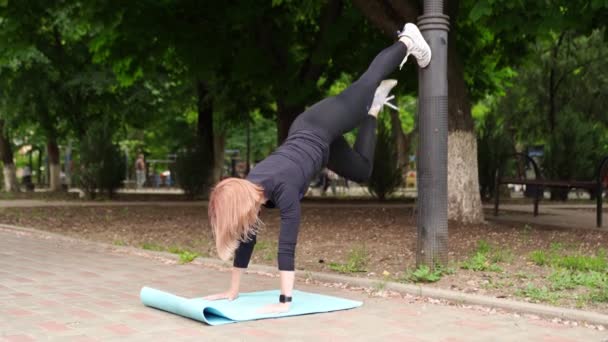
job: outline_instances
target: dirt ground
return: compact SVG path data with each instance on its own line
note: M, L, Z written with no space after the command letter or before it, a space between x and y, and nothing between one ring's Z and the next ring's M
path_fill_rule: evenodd
M608 247L608 232L565 229L519 224L497 224L465 225L449 222L449 266L454 272L429 286L487 295L533 301L518 292L532 284L539 287L550 285L546 278L553 271L549 267L536 265L528 258L533 250L549 251L553 243L559 243L563 248L562 253L595 255L599 249ZM354 276L397 281L402 280L407 271L415 269L416 229L415 218L411 210L400 208L358 208L332 207L331 202L322 207L303 207L302 219L296 257L297 270L332 272L330 263L347 263L351 249L362 251L367 260L365 271L350 274ZM190 249L202 255L215 257L213 238L207 221L206 206L163 207L150 204L150 206L98 207L6 208L0 208L0 223L14 224L117 245L178 247ZM276 265L276 249L279 226L279 218L277 210L265 210L262 215L265 226L258 235L258 244L251 263ZM507 256L506 261L496 263L503 270L499 272L465 270L460 267L474 253L480 240L488 242L492 249ZM581 289L574 289L569 297L552 302L551 304L608 313L608 303L582 303L573 296Z

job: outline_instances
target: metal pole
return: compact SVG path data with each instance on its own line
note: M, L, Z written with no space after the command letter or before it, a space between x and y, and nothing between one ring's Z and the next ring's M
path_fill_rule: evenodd
M418 232L417 255L417 266L426 265L432 268L438 264L447 265L448 257L447 193L447 152L448 120L448 95L447 72L449 17L443 14L443 0L424 0L424 14L418 18L418 25L424 37L431 47L432 57L429 67L419 70L419 85L418 122L419 128L418 161L418 208L417 227Z

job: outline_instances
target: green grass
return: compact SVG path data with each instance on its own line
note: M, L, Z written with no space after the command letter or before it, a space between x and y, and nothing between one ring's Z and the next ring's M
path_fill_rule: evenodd
M593 302L608 303L608 286L604 286L604 287L598 290L592 292L589 296L589 300Z
M479 253L483 254L487 254L490 253L491 249L491 247L489 243L487 241L483 240L479 240L477 244L476 252Z
M480 286L486 289L502 289L506 287L511 287L514 285L512 281L505 280L505 281L496 280L496 282L493 278L489 278L489 283L485 284L483 284Z
M544 286L540 288L535 286L529 283L526 288L516 291L516 295L529 298L536 301L543 302L555 303L561 298L560 294L551 291L546 287Z
M501 272L502 268L496 264L491 262L486 256L486 255L479 252L478 251L475 255L466 260L462 263L461 268L474 271L484 271Z
M549 258L547 254L542 250L536 250L530 253L530 258L536 265L541 266L547 265L549 262Z
M18 197L14 194L16 193L8 192L0 192L0 199L7 200L11 200L16 198Z
M170 253L176 254L178 255L180 259L180 263L183 264L188 263L192 261L200 255L199 253L193 251L177 246L172 246L167 249Z
M259 241L261 242L257 242L254 248L255 251L260 251L262 254L262 258L267 261L271 261L275 260L277 256L278 250L277 244L272 242L266 241Z
M573 298L575 299L578 307L582 307L586 302L604 302L608 301L608 261L605 250L600 249L595 255L584 255L580 253L568 254L564 245L560 243L552 243L548 251L540 250L535 250L530 253L530 258L536 265L553 267L553 271L547 278L550 284L551 291L565 291L572 290L582 287L590 291L587 295ZM525 293L531 293L530 297L537 296L539 300L546 301L550 301L552 297L548 299L543 297L545 295L542 290L533 289Z
M518 272L514 274L514 278L515 277L519 279L530 279L535 276L528 273L520 271L518 271Z
M429 266L423 265L417 268L416 270L412 271L406 271L404 278L405 281L409 281L417 283L430 283L439 281L443 275L448 273L438 266L432 271Z
M461 264L461 268L474 271L483 271L502 272L502 268L497 263L509 263L513 261L513 254L510 250L503 248L496 248L491 245L485 240L479 240L475 251L473 255L467 259Z
M186 250L178 246L171 246L166 249L166 250L171 253L176 254L180 254Z
M564 247L563 243L556 242L552 242L550 246L550 250L553 252L558 252L564 249Z
M113 245L120 246L125 246L128 244L125 241L121 240L114 240L113 243Z
M565 268L572 270L583 271L598 271L596 272L605 271L608 269L608 264L604 255L593 256L577 255L568 255L557 258L554 263L557 266Z
M188 263L192 261L198 257L199 255L198 253L189 251L187 250L183 250L179 253L178 254L180 259L180 263L183 264Z
M365 247L354 247L349 253L347 263L329 263L328 266L330 269L341 273L347 273L366 272L367 261L368 257Z
M490 261L493 263L510 263L513 261L514 257L513 252L507 249L498 249L493 251L490 255Z
M152 242L145 242L147 243L143 243L142 248L146 250L159 251L165 251L165 247Z
M547 278L551 283L552 288L556 290L573 289L579 286L583 286L589 288L600 288L608 287L608 276L605 272L587 271L589 272L573 271L561 268L562 269L557 269Z
M177 254L179 256L181 264L189 263L202 254L192 251L188 249L177 246L171 246L167 248L158 244L151 242L147 242L142 245L143 249L155 251L167 251L173 254Z
M573 271L587 271L606 272L608 269L608 262L605 251L601 250L594 256L583 255L579 254L571 255L563 255L561 249L561 245L557 244L552 244L549 252L545 252L544 250L535 250L530 253L530 258L536 265L543 266L547 265L560 268L564 268Z

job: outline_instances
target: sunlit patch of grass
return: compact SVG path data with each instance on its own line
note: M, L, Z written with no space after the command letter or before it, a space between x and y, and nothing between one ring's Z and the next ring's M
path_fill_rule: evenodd
M445 268L438 265L432 270L427 265L422 265L413 271L409 270L405 272L403 279L405 281L409 281L417 283L421 282L426 283L436 282L440 280L442 276L454 273L454 270L450 268Z
M200 256L198 253L186 250L183 250L179 253L178 254L180 258L180 263L183 264L191 262L199 256Z
M546 286L540 287L536 287L532 284L528 284L526 288L522 289L516 291L516 295L523 297L526 297L539 302L544 302L555 303L559 300L561 296L557 293L550 291Z
M275 260L278 252L278 248L276 243L271 242L267 241L260 241L258 242L257 242L254 248L255 251L260 251L262 254L262 258L267 261L271 261Z
M542 250L535 250L530 253L530 258L535 264L539 266L543 266L548 264L549 258L546 252Z
M475 255L466 260L462 263L461 268L474 271L484 271L501 272L502 268L489 260L486 256L487 255L477 252Z
M366 269L368 257L365 247L361 246L353 248L350 252L348 256L347 263L328 263L329 268L335 271L342 273L347 273L366 272L365 267Z
M461 268L474 271L484 271L501 272L502 268L496 263L512 260L512 252L506 249L495 250L491 245L484 240L479 240L475 253L461 264Z
M606 272L608 269L608 261L606 258L606 253L604 250L600 250L595 256L591 256L578 254L574 255L559 255L561 248L559 245L552 245L549 252L545 252L544 250L535 250L530 253L530 258L536 265L543 266L547 265L555 267L564 268L574 271L587 271Z
M164 251L165 249L165 247L160 245L153 242L146 242L142 244L142 248L146 250L159 251Z
M559 268L548 277L552 284L552 288L556 290L571 289L575 288L578 286L583 286L589 288L602 288L608 286L608 276L605 272L587 271L575 271Z

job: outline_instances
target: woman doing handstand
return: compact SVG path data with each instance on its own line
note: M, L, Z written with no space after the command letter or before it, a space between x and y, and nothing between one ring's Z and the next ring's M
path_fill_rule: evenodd
M216 243L217 253L221 259L227 260L234 255L231 285L228 291L205 298L210 300L221 299L235 299L238 295L242 271L247 267L255 245L257 229L261 223L258 216L261 206L279 208L281 221L278 248L278 267L280 272L281 294L278 303L271 304L260 311L266 313L288 312L294 283L294 258L300 219L300 200L307 191L310 181L325 166L347 179L359 182L367 180L371 176L376 139L376 120L381 109L391 98L388 93L397 84L397 80L383 80L396 68L403 65L410 54L416 58L419 66L425 68L431 60L430 48L415 25L407 23L398 35L399 40L378 54L364 74L355 82L337 96L324 99L309 108L297 117L290 128L286 141L251 171L246 179L228 178L217 184L210 196L208 212ZM358 126L359 129L354 148L350 147L342 135Z

